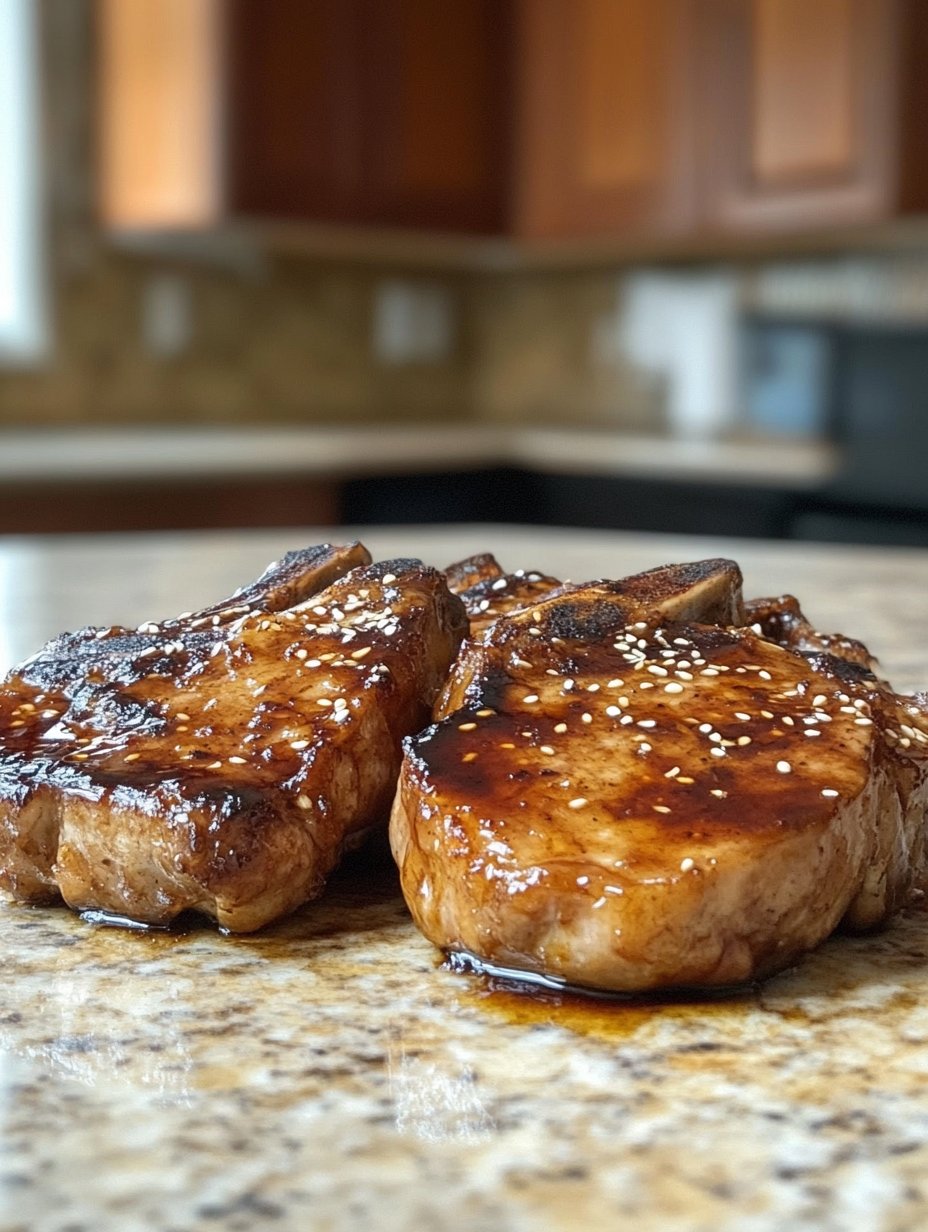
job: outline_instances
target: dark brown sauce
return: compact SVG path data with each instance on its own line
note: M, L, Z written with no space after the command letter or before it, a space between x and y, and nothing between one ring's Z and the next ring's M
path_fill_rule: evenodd
M689 1022L696 1028L710 1019L740 1016L746 1008L758 1005L759 985L750 984L714 989L675 989L645 994L610 992L544 981L544 977L520 978L518 973L489 967L468 955L455 954L447 957L443 965L448 969L467 974L465 997L484 1012L521 1028L560 1027L607 1042L625 1040L660 1021Z

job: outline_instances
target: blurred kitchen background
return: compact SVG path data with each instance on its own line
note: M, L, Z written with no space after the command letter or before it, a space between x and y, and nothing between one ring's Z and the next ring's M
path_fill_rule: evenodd
M0 0L0 533L309 523L495 520L928 546L928 1L924 0Z

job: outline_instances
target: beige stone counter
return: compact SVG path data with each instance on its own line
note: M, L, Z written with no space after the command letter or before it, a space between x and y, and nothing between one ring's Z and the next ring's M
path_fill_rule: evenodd
M914 909L881 937L832 940L799 968L733 1000L705 1004L597 1005L503 994L447 970L409 922L385 853L373 852L342 872L323 900L258 936L231 940L205 928L179 935L143 935L91 927L62 910L31 910L0 903L3 991L0 995L0 1230L33 1232L234 1229L653 1229L748 1232L877 1229L894 1232L928 1226L928 910ZM511 566L534 566L574 576L626 573L655 563L736 549L752 593L796 589L816 622L866 638L901 687L928 683L928 553L761 544L726 544L609 533L460 527L374 531L364 537L377 555L420 554L435 563L491 547ZM58 629L88 621L137 622L216 598L311 531L0 542L0 659L6 666Z
M697 441L593 429L497 427L477 424L384 424L364 427L165 428L50 430L7 430L0 433L0 482L151 480L205 476L213 479L278 475L334 478L510 466L560 474L607 474L813 488L833 477L840 461L836 449L823 442L767 442Z

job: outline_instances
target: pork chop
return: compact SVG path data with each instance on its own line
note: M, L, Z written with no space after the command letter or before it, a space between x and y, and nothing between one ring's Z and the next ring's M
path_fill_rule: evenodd
M495 968L593 989L621 991L722 987L768 976L818 944L841 923L861 929L885 922L924 876L928 724L911 709L905 735L895 716L898 706L911 706L875 680L851 642L844 658L837 637L797 649L769 613L743 605L737 565L715 561L659 570L622 581L563 589L536 605L497 619L480 644L466 642L436 708L436 723L407 741L391 822L391 840L407 901L420 930L438 946Z
M372 564L364 547L356 544L294 552L233 598L202 612L135 629L85 629L56 638L0 685L0 883L22 902L47 902L61 895L70 906L162 926L187 908L206 913L231 931L252 931L317 895L344 850L385 814L395 784L402 736L421 727L467 626L462 604L448 592L441 574L409 559Z
M521 570L507 574L491 554L479 554L455 563L445 569L445 577L450 590L463 600L470 623L470 638L479 639L498 617L527 606L558 588L562 584L556 579L538 572Z

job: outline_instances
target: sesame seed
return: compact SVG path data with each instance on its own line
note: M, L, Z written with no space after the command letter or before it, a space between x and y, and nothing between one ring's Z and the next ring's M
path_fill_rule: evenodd
M524 669L532 669L532 663L520 657L515 656L512 661L514 666Z
M599 691L600 687L599 683L594 682L586 687L587 691L595 693L595 692Z
M307 658L309 652L303 647L297 649L294 653L296 658L303 660Z
M588 884L590 879L588 875L583 875L576 878L576 884L579 886L584 886Z
M821 790L821 796L828 798L835 798L839 796L839 792L837 790L829 788L825 788Z
M768 710L761 710L760 713L763 718L770 720L774 719L774 714Z
M672 811L668 806L660 805L652 805L652 810L660 814L668 814Z
M821 734L821 730L814 728L805 728L804 735L808 737L819 737Z
M532 704L538 702L539 698L538 694L529 694L524 697L523 701L528 704Z
M661 666L654 664L648 666L647 671L652 674L657 676L666 677L668 674L668 670Z
M825 704L827 700L826 696L823 694L818 694L814 696L811 703L813 707L817 707L821 706Z
M665 772L664 777L667 778L673 778L680 774L680 766L674 766L669 770Z
M689 682L693 680L694 678L692 673L688 671L678 669L675 673L678 679Z
M140 755L138 752L128 753L124 758L124 762L131 762L139 759Z
M308 747L310 741L303 739L290 741L290 747L295 751L301 751Z
M790 773L792 769L791 764L785 760L779 760L776 764L777 771L784 774Z
M691 871L695 866L695 861L690 857L685 857L680 863L680 870L683 872Z
M510 750L515 748L515 744L511 742L501 742L498 746L502 749L508 749Z
M472 751L465 754L461 757L462 762L467 763L474 761L478 755L476 751Z
M233 755L228 758L228 762L235 764L246 764L246 758L237 755Z
M727 798L727 792L722 789L714 788L710 790L710 794L715 797L720 799Z
M622 713L620 707L615 705L611 705L605 708L605 714L610 717L618 717Z
M855 725L862 726L872 726L872 720L866 717L859 717L854 720Z
M713 677L718 676L719 674L718 670L714 668L706 668L700 671L700 676Z
M770 671L765 670L758 670L758 676L762 679L768 681L772 679Z
M581 716L581 721L585 724L592 723L592 714L588 712L584 712Z
M695 780L689 776L679 775L676 779L677 784L692 785Z
M715 745L710 750L710 754L717 757L722 757L726 755L726 750L722 747Z
M713 731L712 723L704 722L698 726L698 731L703 734L707 734Z
M664 686L664 692L670 694L679 694L684 692L684 686L676 681L672 681Z
M750 721L751 717L749 713L743 712L734 712L734 717L742 721Z
M207 766L207 769L217 769L221 768L222 764L221 760L217 760Z
M652 719L647 719L645 720L639 720L637 724L639 727L646 728L652 728L656 726L656 721Z
M297 797L296 802L299 808L303 810L308 810L312 807L311 800L304 794L299 794Z
M580 809L587 805L588 802L586 798L582 797L576 797L568 802L568 807L574 810Z
M385 573L382 578L382 584L387 585L394 583L396 580L396 575L392 573Z
M608 682L607 687L610 688L618 688L623 686L624 682L621 678L614 678Z
M350 657L354 660L360 660L370 653L372 648L369 646L362 647L352 652Z
M752 741L750 736L744 735L737 738L736 744L740 747L745 747L751 744Z
M562 721L554 726L555 733L561 734L565 733L568 729L567 724Z
M467 722L465 723L459 724L459 730L467 732L475 730L477 725L475 722Z
M476 712L478 717L489 717L495 714L495 711L491 708L484 708Z
M326 707L332 706L331 699L326 698L319 698L316 702L317 706Z
M188 713L182 712L177 712L175 718L179 721L189 721L190 717Z
M555 751L553 747L549 745L540 745L540 752L546 755L554 755Z

